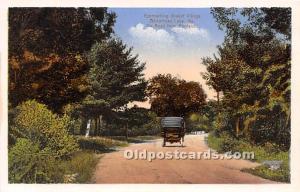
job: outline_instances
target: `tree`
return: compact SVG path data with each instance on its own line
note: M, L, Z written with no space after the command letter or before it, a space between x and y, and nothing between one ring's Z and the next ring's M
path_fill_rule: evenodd
M115 14L108 12L106 8L9 8L9 99L13 108L20 103L29 99L34 99L47 105L52 109L56 111L60 111L61 107L68 103L79 101L86 96L86 79L85 74L88 70L87 60L85 53L90 50L91 46L97 41L109 38L113 30L112 28L115 21Z
M149 80L148 93L150 98L151 108L158 116L184 116L190 113L199 111L201 107L205 104L206 95L200 84L196 82L191 81L189 82L173 77L169 74L164 75L160 74L153 77Z
M117 111L124 110L129 102L138 101L145 101L145 91L147 83L144 77L143 71L145 67L145 63L141 63L138 59L138 55L132 56L132 48L128 48L121 40L111 39L110 40L99 42L93 46L88 56L89 62L91 66L88 76L89 88L89 94L83 102L82 109L89 118L94 118L96 123L103 116L113 115L112 111L116 112Z
M140 132L144 131L144 135L146 131L144 129L143 131L143 126L148 123L152 120L154 120L149 117L149 110L144 108L141 108L135 105L131 108L127 108L124 110L117 113L117 118L116 116L115 122L117 122L118 126L122 127L125 132L125 136L127 140L129 135L129 134L134 135L134 136Z
M290 116L290 21L290 8L261 8L263 9L251 8L237 9L213 8L212 13L218 23L220 28L226 31L226 36L223 44L218 47L219 53L215 58L204 58L202 61L207 67L208 72L203 75L209 85L218 91L221 91L223 95L221 102L223 108L222 112L228 119L227 124L223 125L223 128L235 133L236 136L244 136L253 142L258 143L262 143L269 141L282 145L285 149L289 148ZM278 15L285 16L282 20Z

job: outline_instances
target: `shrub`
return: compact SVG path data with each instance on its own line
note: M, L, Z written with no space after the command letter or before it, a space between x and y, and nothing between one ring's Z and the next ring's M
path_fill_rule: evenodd
M65 172L64 167L59 166L60 162L61 162L71 157L69 156L80 149L75 138L68 133L68 128L70 124L70 118L66 115L60 117L48 110L46 106L33 100L34 101L27 101L16 107L10 115L9 142L9 181L15 183L53 183L62 182Z
M217 134L222 130L230 130L232 129L231 124L229 120L230 118L229 119L229 114L224 112L225 113L222 113L218 114L212 124L213 124L212 126Z
M71 118L68 128L68 130L72 135L79 134L83 123L82 119L80 115L80 105L75 103L71 103L73 104L68 104L63 107L63 113L67 115L67 116Z
M147 116L149 119L149 120L146 124L142 125L142 129L143 131L139 134L137 135L158 135L160 133L161 129L160 124L160 120L154 112L148 112Z
M209 132L210 130L211 125L209 119L206 115L197 113L192 113L186 121L187 125L185 126L188 127L189 131L202 131Z
M62 176L61 171L56 167L57 161L51 154L46 151L41 151L38 144L35 144L29 140L23 138L19 138L16 143L9 151L9 181L13 183L50 183L59 182Z
M61 183L66 182L66 176L71 175L76 175L75 180L71 183L84 183L89 182L92 175L95 167L99 159L92 153L84 151L75 152L66 160L57 159L52 156L50 152L39 150L38 145L33 143L27 139L19 138L16 143L9 151L9 182L14 183Z
M210 146L220 152L225 152L232 151L237 148L238 143L239 142L228 134L229 133L224 132L222 133L221 133L219 137L214 136L216 135L210 134L208 137L208 142L209 146Z
M15 117L13 120L13 126L20 132L24 133L23 137L27 138L34 143L39 143L39 148L42 149L46 148L53 153L58 157L61 157L69 155L77 150L78 150L78 145L74 137L68 134L68 128L71 122L70 118L66 115L60 117L48 110L46 106L35 101L31 100L23 103L16 108L16 112Z
M36 158L35 154L39 153L39 148L38 144L33 143L27 139L18 139L14 147L12 147L9 151L8 157L9 161L9 180L12 182L33 182L35 181L34 174L35 176L35 171L34 167L36 166L35 164Z

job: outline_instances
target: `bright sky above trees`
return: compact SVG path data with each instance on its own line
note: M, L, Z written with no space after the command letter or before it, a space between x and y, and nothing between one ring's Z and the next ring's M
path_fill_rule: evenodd
M215 21L210 12L209 8L194 9L182 8L177 9L171 8L113 8L108 10L114 11L117 15L117 18L114 30L117 36L123 40L128 45L134 48L134 53L138 53L141 60L146 62L146 66L145 75L147 79L159 73L169 73L173 75L189 81L196 81L201 83L209 99L215 98L215 92L208 88L201 76L200 73L205 71L205 66L201 64L201 57L212 56L217 51L216 46L222 43L224 39L224 32L219 30ZM195 22L192 27L189 28L178 26L163 28L148 27L149 21L144 14L162 14L166 15L177 14L189 14L200 15L199 19L194 20Z

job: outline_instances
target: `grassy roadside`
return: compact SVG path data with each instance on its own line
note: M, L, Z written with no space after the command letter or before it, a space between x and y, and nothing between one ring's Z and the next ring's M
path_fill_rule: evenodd
M124 147L128 145L129 144L125 141L104 137L97 136L95 137L91 137L77 136L77 140L81 149L95 151L93 152L99 153L97 152L101 153L114 151L117 147Z
M284 151L280 151L279 149L274 146L270 144L265 146L256 146L252 145L245 141L235 139L225 134L218 137L214 136L213 134L209 134L208 139L207 137L207 142L210 148L214 149L219 152L222 153L229 151L234 152L245 152L243 151L251 152L253 151L255 155L255 159L252 160L259 163L261 163L264 161L276 160L277 161L282 161L281 167L276 170L272 170L268 167L264 165L261 165L255 168L251 169L243 169L242 171L250 173L270 180L289 183L290 181L289 155L289 152Z
M69 174L64 176L64 183L90 183L91 181L92 175L99 160L101 154L114 151L119 147L126 147L130 143L140 143L151 140L159 138L158 136L145 136L129 137L127 141L125 137L121 136L116 136L111 138L103 137L89 137L87 138L83 136L77 136L76 138L79 144L81 150L73 155L70 160L62 161L59 166L59 167Z
M99 159L100 157L96 155L93 151L83 150L81 150L72 155L70 159L65 161L61 161L58 165L59 169L63 171L64 175L63 176L63 182L66 183L90 183L92 175Z
M162 137L159 136L146 135L144 136L128 137L127 141L126 138L127 137L121 136L114 136L112 137L113 139L129 143L141 143L146 142L152 140L158 139Z
M91 179L93 175L96 166L103 153L114 151L118 147L123 147L128 145L128 143L123 141L108 138L104 137L89 137L87 138L83 136L77 136L76 139L79 145L80 150L72 155L69 159L58 162L56 170L57 177L63 178L63 183L91 183Z

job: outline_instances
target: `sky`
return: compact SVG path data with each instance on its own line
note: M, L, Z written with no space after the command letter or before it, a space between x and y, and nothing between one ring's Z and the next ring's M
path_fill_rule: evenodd
M139 55L140 62L146 62L145 76L146 80L159 73L164 74L168 73L186 80L199 82L207 95L207 99L215 99L216 93L206 85L205 81L201 78L201 73L206 71L205 67L201 62L201 57L211 57L218 52L216 46L221 44L224 39L224 32L218 29L218 26L210 12L210 8L110 8L109 11L115 12L117 16L114 30L117 37L119 38L130 47L133 47L133 53ZM149 103L136 103L140 106L145 107L149 107Z

